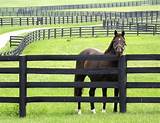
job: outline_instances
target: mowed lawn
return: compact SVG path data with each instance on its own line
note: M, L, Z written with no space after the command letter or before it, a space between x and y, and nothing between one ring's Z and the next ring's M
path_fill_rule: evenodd
M97 0L75 0L77 1L73 0L59 0L61 1L53 0L44 0L46 1L42 0L4 0L6 1L1 0L0 3L0 7L19 7L34 6L43 6L58 5L62 5L77 4L82 4L97 3L106 3L117 2L132 1L141 1L139 0L106 0L108 1L104 0L99 0L101 1Z
M98 11L102 12L100 11L113 12L111 11L116 12L123 12L138 11L159 11L160 9L160 5L147 5L145 6L141 7L143 6L139 6L127 7L128 6L124 7L118 7L104 8L96 8L90 9L92 8L86 9L77 9L76 11L89 11L90 12L94 11ZM74 9L67 9L69 10L65 10L66 11L74 11L76 10ZM63 10L60 11L65 11Z
M66 24L56 24L48 25L50 24L46 25L32 25L26 26L28 25L20 26L16 26L18 25L12 26L1 26L0 29L0 34L3 34L9 32L20 30L27 29L38 28L42 28L47 27L48 28L52 28L57 27L55 28L60 27L58 28L66 27L70 27L83 26L98 25L102 25L102 22L94 22L90 23L92 22L86 22L88 23L85 22L83 23L78 23L80 24L75 23L71 24L72 23Z
M0 122L10 123L11 122L28 122L53 123L94 123L121 123L151 123L153 122L158 123L160 120L160 104L128 104L127 113L123 114L117 113L112 112L113 108L113 104L107 104L107 113L101 113L102 104L96 104L97 114L93 115L90 111L90 108L88 103L82 105L82 115L78 116L75 111L76 106L77 107L76 103L33 103L27 105L27 117L23 119L18 118L18 104L0 104ZM91 47L99 49L103 51L107 48L109 43L112 39L112 37L108 37L106 38L75 38L55 39L39 41L31 44L24 50L23 55L50 54L62 54L64 55L77 54L84 49ZM126 36L127 45L126 50L126 54L160 54L160 49L159 36L140 35L139 37L133 36ZM28 96L73 96L73 89L28 89ZM38 82L38 81L45 82L58 82L73 82L74 76L70 75L28 75L28 80ZM30 67L47 67L74 68L76 62L31 62L27 64ZM160 82L160 78L159 74L141 74L137 75L128 75L128 82L136 82L140 81L149 82ZM160 89L130 89L127 93L128 96L155 96L160 96ZM147 62L145 61L137 62L129 62L127 66L149 66L160 67L160 61L151 61ZM0 89L0 96L18 96L18 89ZM18 81L18 75L0 75L1 82ZM1 67L8 66L18 66L18 63L6 63L2 62L0 65ZM108 96L113 96L113 90L109 88ZM101 91L99 88L96 92L96 96L101 96ZM84 89L84 96L88 96L88 89ZM90 81L87 78L86 81Z

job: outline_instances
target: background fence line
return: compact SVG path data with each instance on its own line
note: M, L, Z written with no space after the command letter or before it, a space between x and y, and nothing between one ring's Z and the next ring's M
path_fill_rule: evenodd
M160 97L127 97L126 91L130 88L160 88L160 82L127 82L127 74L148 73L160 73L160 67L133 67L127 67L127 61L136 60L137 62L143 60L143 61L152 60L160 60L160 55L151 54L147 55L140 54L138 55L127 55L123 56L119 59L115 56L97 55L96 56L92 55L86 55L82 56L76 55L40 55L18 56L0 56L0 61L7 62L11 61L15 61L19 62L19 67L15 68L10 68L6 67L0 68L0 74L19 74L19 82L0 82L0 88L19 88L19 97L0 97L0 103L19 103L19 117L26 117L26 104L34 102L70 102L68 103L75 102L104 102L111 103L118 102L120 105L120 112L127 112L127 103L160 103ZM88 88L94 87L97 88L101 88L105 87L110 88L120 88L120 93L119 97L82 97L64 96L66 97L60 96L54 96L50 97L46 96L41 97L31 96L27 96L27 88L75 88L73 87ZM78 73L81 74L117 74L120 76L118 82L94 82L90 83L86 82L85 83L75 82L29 82L27 79L27 74L69 74L73 75ZM101 60L112 61L119 60L119 66L117 68L103 69L74 69L64 68L66 69L59 68L53 69L55 68L31 68L26 66L29 61L54 61L66 61L87 60Z
M49 11L43 11L37 12L37 11L33 13L29 12L18 13L14 13L14 11L8 12L9 13L0 12L0 16L55 16L53 17L60 16L74 16L87 15L85 16L93 15L91 16L96 15L104 15L108 13L119 13L115 16L118 16L118 14L125 13L132 13L130 12L116 12L112 11L114 12L99 11L84 11L86 10L82 11L70 10L71 11L59 10L55 11L57 10L50 11L52 10L47 10ZM146 12L144 11L139 11L141 12ZM140 12L138 11L137 11L138 14ZM146 11L149 12L153 12L151 11ZM14 8L13 8L14 10L16 9ZM2 9L1 7L0 10ZM8 11L10 10L5 10Z
M14 25L21 25L19 26L28 25L37 25L58 24L75 23L92 22L96 22L105 20L114 22L119 22L123 23L123 22L128 24L131 23L159 23L160 21L160 16L157 10L157 14L152 14L149 16L147 15L150 15L145 13L141 13L141 15L135 18L134 16L126 17L118 17L114 15L114 16L111 14L108 15L110 16L105 15L81 16L76 16L58 17L10 17L0 18L0 26L9 25L13 26Z
M136 1L122 2L106 3L101 3L89 4L85 4L69 5L65 5L49 6L41 6L37 7L39 6L29 7L6 7L0 8L0 15L3 16L27 16L25 15L35 16L42 15L44 13L48 13L48 15L51 11L52 12L56 10L58 11L58 10L75 9L79 9L96 8L104 8L119 7L136 6L153 5L159 5L160 3L160 1L158 0L145 0L141 1Z

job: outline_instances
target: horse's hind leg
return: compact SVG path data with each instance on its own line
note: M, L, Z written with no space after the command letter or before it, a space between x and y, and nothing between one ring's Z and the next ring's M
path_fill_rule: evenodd
M102 88L102 91L103 97L107 97L107 88ZM106 112L106 102L103 102L103 107L102 112Z
M96 88L90 88L90 89L89 93L90 97L94 97L95 96L95 92ZM90 103L91 107L91 111L94 115L96 113L94 103L92 102Z
M119 90L120 89L116 88L114 90L114 97L118 97ZM114 104L114 110L112 111L117 112L117 107L118 103L116 101Z
M83 82L85 78L85 75L75 75L75 82ZM75 88L74 91L74 95L76 96L80 96L78 97L82 96L82 88ZM78 114L81 114L81 104L82 103L78 102Z

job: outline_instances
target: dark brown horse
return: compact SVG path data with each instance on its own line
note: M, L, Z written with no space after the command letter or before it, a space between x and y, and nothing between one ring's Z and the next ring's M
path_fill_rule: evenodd
M103 53L95 49L89 48L90 49L86 49L79 54L82 55L115 55L118 57L120 57L123 53L126 44L124 34L125 36L125 32L123 30L121 34L118 34L116 30L115 29L114 36L114 37L109 46L107 50ZM103 68L114 67L118 67L118 61L96 61L86 60L84 61L77 61L76 64L76 68L79 69L86 69ZM91 82L97 81L101 81L105 82L110 81L117 81L118 79L118 75L83 75L77 74L79 75L75 75L75 82L78 81L83 82L86 76L87 76L90 78ZM82 88L75 88L75 96L82 96ZM96 88L90 88L89 95L89 96L93 97L95 94L95 92ZM107 95L107 88L102 88L103 97L106 97ZM81 114L81 104L82 103L78 102L78 114ZM94 103L91 103L91 111L94 113L96 113L94 105ZM114 92L114 96L117 97L119 92L118 88L115 88ZM106 108L106 103L103 103L103 107L102 112L105 112ZM114 112L117 112L117 103L114 103Z

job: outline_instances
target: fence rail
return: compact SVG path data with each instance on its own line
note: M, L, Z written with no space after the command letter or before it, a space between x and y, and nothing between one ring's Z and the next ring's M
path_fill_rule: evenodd
M37 6L31 7L14 7L0 8L0 15L3 16L39 16L44 15L49 16L47 15L53 16L53 14L52 14L54 11L70 9L79 9L96 8L106 8L117 7L136 6L153 5L159 5L160 3L160 1L158 0L145 0L143 1L137 1L121 2L107 3L103 3L87 4L83 4L71 5L67 5L51 6L43 6L37 7L39 6L35 7Z
M19 103L19 116L22 117L26 116L26 105L27 103L38 102L69 102L67 103L76 102L99 102L97 103L104 102L111 103L118 102L120 105L120 112L126 112L127 107L127 103L160 103L160 97L128 97L126 93L126 91L130 88L160 88L160 82L128 82L127 80L127 76L129 67L127 66L127 62L131 60L137 61L137 62L141 60L160 60L160 56L159 54L153 55L155 54L145 55L140 54L138 55L127 55L123 56L119 59L115 56L98 55L94 56L86 55L82 56L70 55L46 55L18 56L0 56L0 61L7 61L5 62L15 61L19 62L19 67L15 68L16 69L15 73L19 75L19 82L0 82L0 88L18 88L19 90L19 97L0 97L0 102L3 103ZM75 82L31 82L27 80L27 75L30 74L37 74L31 70L36 69L34 68L27 67L27 63L30 61L54 61L65 61L88 60L104 60L108 61L109 60L113 61L118 60L119 63L116 74L120 75L119 76L119 78L117 82L94 82L90 83L86 82L85 83ZM101 88L105 87L110 88L118 88L120 89L120 93L119 97L82 97L64 96L66 97L60 96L54 96L50 97L46 96L27 96L27 88L76 88L74 87L92 88L90 87ZM74 71L70 69L60 69L65 72L59 73L56 69L52 69L52 74L63 74L67 72L68 73L72 75L77 74L76 72L78 69ZM92 68L92 71L85 69L85 70L79 74L83 74L85 72L95 74L108 74L108 71L104 71L102 70L104 69L98 69L104 72L100 72ZM12 68L7 68L3 66L3 68L0 68L0 74L7 74L8 69L14 69ZM42 71L46 74L50 74L49 69L47 68L40 68L42 69L37 71ZM114 74L115 69L116 68L110 68L111 73L109 71L109 75L110 74ZM154 73L160 73L160 67L157 67L157 69ZM129 74L133 73L137 73L138 69L139 68L134 68L137 70L130 70L133 71ZM145 71L145 67L143 68L143 73L150 73L150 71ZM152 66L151 68L147 68L152 70Z
M110 21L114 22L112 23L118 22L134 23L148 23L146 24L155 23L159 23L160 21L160 15L158 11L157 10L157 14L156 12L152 14L149 15L148 13L144 12L140 13L142 14L136 13L139 15L133 15L127 16L130 14L123 16L125 15L120 14L119 16L117 13L113 14L111 13L103 15L94 15L86 16L88 15L72 16L63 16L51 17L53 16L47 17L12 17L6 17L0 18L0 26L9 25L13 26L14 25L21 25L19 26L28 25L37 25L58 24L75 23L92 22L96 22L104 20Z

